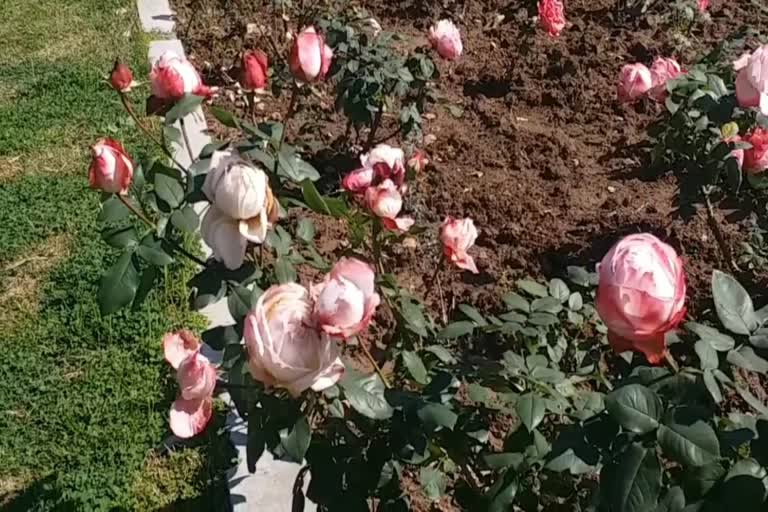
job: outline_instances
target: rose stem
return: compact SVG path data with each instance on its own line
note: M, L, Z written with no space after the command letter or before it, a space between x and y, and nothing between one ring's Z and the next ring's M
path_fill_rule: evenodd
M365 345L362 340L358 340L358 343L361 348L369 361L373 366L376 372L384 384L385 388L389 389L390 386L381 369L366 346Z
M430 279L427 284L427 289L424 296L424 302L428 298L432 291L440 273L444 265L445 260L444 255L441 254L439 261Z
M185 123L183 117L179 119L179 121L183 137L187 150L190 160L190 164L195 163L195 158L193 154Z
M710 199L709 193L702 187L701 191L705 199L707 210L707 218L709 226L715 238L724 259L729 264L733 271L738 272L741 270L733 259L733 258L714 214L714 209Z

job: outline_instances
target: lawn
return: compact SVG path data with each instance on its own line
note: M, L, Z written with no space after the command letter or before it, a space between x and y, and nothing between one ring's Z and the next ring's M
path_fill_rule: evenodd
M140 76L146 73L146 39L139 32L133 0L6 0L0 4L0 36L5 50L0 54L0 327L3 363L0 367L0 508L12 510L150 510L171 505L173 510L212 500L222 502L226 488L218 469L227 461L215 431L190 449L167 451L162 442L168 436L167 411L176 389L161 354L160 338L165 331L180 326L201 325L185 305L190 268L176 267L166 273L163 285L152 293L140 309L102 318L95 300L99 277L115 255L99 238L97 222L99 196L87 187L88 144L105 134L123 140L131 152L142 150L139 136L103 79L117 53L123 56ZM207 456L214 445L219 457Z

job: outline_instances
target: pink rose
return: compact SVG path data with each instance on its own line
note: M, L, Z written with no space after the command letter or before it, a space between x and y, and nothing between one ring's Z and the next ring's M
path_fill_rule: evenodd
M662 102L666 99L668 92L666 87L667 81L678 77L683 72L678 62L675 59L658 57L653 63L650 70L652 78L652 87L648 95L657 102Z
M172 404L170 414L170 426L173 433L180 438L190 438L204 431L212 416L213 404L213 400L211 396L207 396L199 399L186 400L181 398L176 399Z
M467 250L474 245L478 232L471 218L455 219L449 216L444 221L441 226L440 233L440 238L443 244L444 254L447 259L461 269L469 270L473 273L477 274L478 270L472 256L468 255Z
M746 53L734 63L734 68L737 72L735 83L736 96L738 103L742 108L759 107L762 114L768 115L768 45L763 45L750 54Z
M194 334L187 330L171 332L166 334L163 339L163 346L164 356L166 360L174 369L178 369L184 359L191 356L200 350L200 341Z
M110 83L114 90L123 93L131 92L129 91L138 84L133 79L133 75L130 69L118 59L116 59L110 75Z
M380 297L375 291L375 273L369 264L354 258L342 258L334 266L330 273L326 275L324 281L312 289L312 293L315 298L314 315L319 327L330 336L346 339L364 330L368 325L380 301Z
M197 351L182 361L177 370L177 380L181 393L181 397L186 400L197 399L204 398L208 396L212 396L216 385L217 373L215 368L206 357L202 355Z
M315 32L314 27L310 26L301 31L295 39L289 59L289 66L292 73L297 80L304 82L311 82L323 79L329 70L333 56L333 52L331 48L325 44L323 36Z
M455 60L462 54L463 48L461 37L459 30L451 20L440 20L429 29L428 38L432 46L438 53L443 58L447 60Z
M353 194L359 195L364 194L369 187L379 184L388 179L392 180L399 189L403 191L405 178L404 155L403 150L384 144L379 144L368 153L360 156L361 167L347 174L342 181L343 188Z
M631 350L642 352L653 365L659 363L665 354L665 333L675 328L685 315L686 284L682 261L671 247L650 234L637 234L627 236L614 245L598 265L599 279L596 301L597 310L608 329L608 340L616 352Z
M710 0L698 0L698 10L702 13L706 12L709 6Z
M261 296L246 318L244 336L248 354L249 367L253 377L267 386L285 388L294 396L298 396L306 389L321 391L333 385L341 379L344 369L337 343L314 325L312 315L313 306L308 291L302 286L294 282L270 287Z
M538 3L538 12L540 23L550 36L558 37L566 25L564 13L564 6L561 0L540 0Z
M648 92L652 86L652 78L651 71L644 65L640 63L636 63L623 66L620 73L618 87L618 98L621 103L629 103L634 101Z
M133 163L120 143L110 138L102 138L91 147L92 160L89 170L89 183L91 188L98 189L108 193L114 193L125 194L131 184L133 173Z
M758 174L768 170L768 130L757 127L744 137L743 141L752 145L751 148L744 150L744 154L743 167L746 172L750 174Z
M187 94L192 94L208 98L213 95L213 89L203 85L201 77L193 65L186 59L177 55L171 51L167 51L154 62L150 75L151 90L153 95L161 100L172 101L178 101Z
M242 72L241 84L244 90L248 91L261 90L266 87L268 78L268 57L263 51L259 50L248 51L243 54L241 65L241 74Z
M373 214L380 218L385 228L391 231L400 232L405 232L414 224L414 220L409 217L398 217L403 204L402 196L393 182L389 178L377 186L370 187L366 190L365 197L366 204Z

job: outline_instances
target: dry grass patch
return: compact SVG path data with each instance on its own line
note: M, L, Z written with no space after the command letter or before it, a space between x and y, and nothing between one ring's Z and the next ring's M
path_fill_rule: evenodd
M134 494L137 500L137 509L142 510L156 510L170 505L176 501L193 498L200 495L194 484L196 479L192 476L204 470L205 461L199 452L195 450L185 450L177 452L173 452L164 457L151 453L145 461L144 466L134 482Z
M21 492L31 484L34 479L31 474L24 474L22 475L0 475L0 508L4 507L8 504Z
M53 148L41 148L33 155L0 156L0 184L8 183L25 174L59 175L80 172L87 181L86 172L88 164L88 156L85 147L74 146L61 146Z

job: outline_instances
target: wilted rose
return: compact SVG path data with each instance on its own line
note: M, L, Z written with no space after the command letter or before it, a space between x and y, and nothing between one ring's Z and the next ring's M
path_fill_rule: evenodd
M245 321L244 337L248 353L248 364L253 377L267 386L285 388L295 397L308 388L321 391L333 385L341 379L344 369L337 343L326 334L321 332L313 322L312 313L313 308L308 291L300 285L293 282L270 287L262 294L254 308L248 314Z
M121 194L126 193L132 181L133 171L133 163L120 143L110 138L102 138L91 147L92 160L89 170L89 183L91 188L98 189L108 193L116 193Z
M200 75L194 66L186 59L170 51L166 51L154 62L150 75L150 79L152 94L159 99L169 101L178 101L187 94L192 94L208 98L212 96L214 91L203 84Z
M129 67L122 63L119 58L116 59L110 75L110 84L118 92L124 93L131 92L129 91L138 84L133 79L133 75Z
M618 98L620 102L625 103L633 102L645 94L651 89L653 82L651 71L644 65L640 63L636 63L623 66L620 73L618 87Z
M768 45L763 45L753 52L742 55L734 64L734 68L737 72L735 83L736 97L739 105L743 108L758 107L763 115L768 115Z
M402 150L385 144L379 144L368 153L360 155L361 167L347 174L342 181L343 188L349 192L360 195L365 193L368 188L379 184L388 179L392 181L402 192L405 179L404 154Z
M455 219L449 216L444 221L441 226L440 233L440 238L442 242L445 256L449 261L458 267L472 272L476 274L478 270L472 256L467 253L468 249L473 246L478 235L478 232L471 218Z
M429 29L428 38L432 46L438 53L443 58L447 60L455 60L462 54L463 48L460 32L453 22L449 20L440 20Z
M262 50L252 50L244 53L242 58L241 67L241 84L244 90L248 91L261 90L266 87L268 78L268 57Z
M165 335L163 339L163 346L164 356L166 360L174 369L178 368L184 359L199 351L201 344L199 340L194 334L187 330L179 330L181 331L170 332Z
M393 182L389 178L376 186L372 186L367 189L365 195L366 204L373 214L380 218L384 227L390 231L401 232L405 232L414 224L414 220L409 217L398 217L403 205L402 196Z
M667 87L667 82L672 79L676 78L681 75L682 71L680 64L675 59L669 58L658 57L653 63L650 70L652 78L652 87L648 94L653 99L658 102L663 102L666 98L668 94Z
M312 82L323 79L329 70L333 56L333 51L325 42L324 37L315 31L314 27L310 26L301 31L295 38L289 59L289 67L294 77L298 80L304 82Z
M332 336L346 339L358 333L367 327L380 301L380 297L375 291L375 275L371 265L354 258L342 258L334 266L323 282L312 289L312 293L315 298L314 315L318 325L324 332Z
M543 28L552 36L558 36L566 26L566 22L564 14L564 6L561 0L540 0L538 3L538 10L539 20Z
M743 167L746 172L754 175L764 172L768 169L768 130L764 129L760 127L756 127L743 138L744 142L751 144L751 148L744 150L744 156Z
M650 234L637 234L624 237L609 251L598 266L599 280L596 302L597 311L608 328L608 339L616 352L631 350L642 352L653 365L660 362L665 352L665 333L675 328L685 315L686 284L682 261L671 247Z
M181 398L177 398L172 404L170 414L170 426L173 433L180 438L190 438L204 431L212 416L213 406L213 399L210 395L202 398L188 400Z
M407 161L407 168L417 174L418 174L424 171L429 163L429 160L425 152L421 150L416 150Z
M195 399L204 398L212 395L216 385L217 373L215 368L205 356L204 356L197 351L183 360L177 368L177 380L181 393L182 399Z

